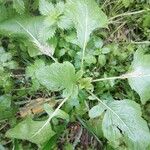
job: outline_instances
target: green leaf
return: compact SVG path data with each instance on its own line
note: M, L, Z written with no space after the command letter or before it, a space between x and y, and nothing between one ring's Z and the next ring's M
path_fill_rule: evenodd
M5 51L1 46L0 49L0 61L2 65L4 63L11 60L12 58L11 53L5 52Z
M32 63L30 66L27 66L26 71L26 77L30 77L34 79L35 77L36 79L35 74L39 67L40 68L45 67L45 65L44 61L40 59L36 59L33 65Z
M122 0L122 2L125 7L130 7L128 6L134 2L134 0Z
M98 57L98 62L101 67L103 67L106 63L106 56L104 54L100 54Z
M150 98L150 87L149 89L150 85L150 64L149 66L150 60L150 55L148 54L144 54L144 53L140 47L135 53L134 55L134 59L132 63L130 68L130 72L134 75L138 77L130 78L128 78L129 83L132 89L136 91L139 94L142 104L145 104Z
M1 13L0 18L0 22L6 19L7 19L8 15L6 6L2 5L0 5L0 15Z
M40 134L36 135L35 134L37 131L38 130L45 124L45 121L34 121L30 118L26 118L25 120L21 122L13 128L9 130L6 134L7 137L20 139L25 140L27 140L38 145L42 145L43 144L51 138L55 133L51 128L50 124L48 124L45 126Z
M108 22L107 17L100 9L94 0L75 0L77 1L68 0L68 3L66 9L66 13L65 15L69 17L72 20L77 31L77 35L79 43L80 43L80 47L82 48L86 46L88 41L89 41L90 35L95 29L99 28L103 28L107 27Z
M5 92L8 93L10 93L10 90L12 90L13 84L11 77L10 78L11 73L7 72L1 71L2 68L0 66L0 87L3 87Z
M91 118L95 118L101 115L106 109L102 104L99 104L93 107L89 110L89 117Z
M143 27L145 27L150 28L150 16L148 12L145 16L144 14L143 21Z
M148 146L150 143L150 134L146 121L141 117L142 113L140 107L136 102L128 100L124 100L120 101L113 101L107 104L107 110L104 116L104 118L102 124L102 128L104 135L110 142L115 143L116 143L124 137L125 141L129 148L130 149L135 150L140 149L145 150Z
M45 39L46 38L41 38L44 37L47 31L44 30L44 17L28 17L24 16L22 17L17 17L13 19L5 21L0 24L0 33L4 34L3 35L13 36L22 37L20 38L26 37L39 49L41 53L49 56L53 55L54 51L54 49L50 47Z
M92 64L96 64L96 58L92 55L89 54L85 56L85 61L87 64L87 66L90 66Z
M1 109L5 108L9 108L11 105L11 99L10 95L3 95L5 96L1 96L0 99L0 107Z
M77 34L74 32L69 32L71 33L67 33L69 34L65 36L65 40L70 43L72 44L79 45L78 39L77 38Z
M13 0L13 6L16 10L18 13L23 14L25 10L24 1L22 0Z
M1 150L5 150L5 149L0 143L0 148Z
M91 85L92 79L93 78L88 77L86 78L81 78L79 81L79 88L82 89L92 90L92 92L94 88L92 84Z
M73 28L73 24L71 19L67 16L64 15L60 17L58 22L57 23L58 27L62 29L68 29Z
M69 115L65 112L63 110L59 109L57 113L56 113L54 117L55 117L67 120L68 122L69 120ZM48 114L50 117L54 111L54 110L49 104L45 104L44 107L44 109Z
M52 36L53 38L56 32L56 26L50 26L45 24L45 27L40 30L39 35L40 39L45 40L43 41L47 41L47 40L52 38ZM43 35L44 32L44 37Z
M4 67L10 69L15 69L17 67L17 63L16 62L12 60L12 54L9 52L4 52L6 51L2 48L4 47L0 47L0 67L1 69L0 70L4 70Z
M61 1L57 3L55 7L56 15L57 13L59 18L59 14L60 15L64 13L65 6L64 2Z
M37 79L36 76L36 74L35 74L39 67L41 67L41 68L45 66L45 65L44 61L40 59L36 59L34 63L35 64L32 64L28 66L27 65L26 72L26 76L27 78L31 78L32 80L32 88L31 86L32 90L38 91L36 90L40 89L40 84Z
M55 34L57 27L58 22L60 27L61 27L61 22L63 21L60 21L60 16L61 18L64 11L64 3L62 2L58 2L55 6L51 3L48 3L50 2L43 0L45 1L41 0L40 3L40 7L39 7L41 14L42 14L46 16L44 22L44 24L45 28L42 28L42 32L43 30L45 34L44 37L42 34L41 38L44 38L42 39L47 40L53 37Z
M102 118L94 118L96 119L91 119L87 121L86 120L87 128L92 134L93 132L93 134L96 138L96 140L97 138L99 142L99 139L103 137L102 126Z
M12 117L15 113L16 112L15 109L11 104L11 96L9 95L2 95L4 96L0 96L0 120L5 119Z
M72 91L76 83L76 77L75 70L74 66L70 63L69 62L68 62L61 63L54 63L49 66L47 66L39 68L38 69L36 73L36 76L40 83L48 89L54 91L58 91L64 89L66 89L68 91Z
M46 0L40 0L39 3L39 10L42 15L49 15L53 10L54 12L54 7L52 3L51 3Z

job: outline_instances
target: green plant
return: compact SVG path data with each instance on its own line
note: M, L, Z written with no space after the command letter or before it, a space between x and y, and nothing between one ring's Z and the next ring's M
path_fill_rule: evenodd
M4 10L5 14L0 17L0 28L1 42L6 37L11 40L4 46L7 51L12 50L11 53L5 51L2 47L0 53L0 72L1 76L0 87L2 85L0 101L0 111L5 114L0 119L8 119L16 113L17 106L11 106L15 101L15 105L20 102L24 102L23 96L26 100L29 96L36 98L35 94L43 95L44 98L51 97L61 100L56 100L56 107L51 106L47 103L42 107L48 115L45 114L37 117L29 116L22 121L13 119L9 119L9 124L13 127L6 132L6 137L13 139L13 147L23 147L23 144L18 143L15 139L26 140L36 144L40 150L53 149L58 148L56 142L67 127L68 123L78 120L82 126L80 131L73 144L66 141L64 148L75 149L83 132L82 127L86 128L97 140L102 146L101 141L105 143L103 147L106 149L115 149L148 150L150 147L150 137L149 126L142 116L144 104L147 104L150 98L150 69L149 64L150 60L149 47L148 48L149 41L144 41L144 46L140 45L133 41L128 44L121 45L114 43L104 42L109 36L103 32L108 32L109 26L114 24L114 20L120 17L129 17L130 15L147 13L149 10L146 5L144 10L133 12L124 13L109 18L100 8L95 0L58 1L38 0L34 2L32 14L29 8L30 2L21 0L13 0L11 5L10 3L2 0L0 4L0 8ZM24 67L24 76L16 77L14 73L20 67ZM135 2L133 1L121 1L124 5L127 8ZM147 29L147 15L143 24ZM33 10L39 5L38 11L36 14ZM29 149L35 149L31 146L26 147ZM112 34L114 34L120 28L117 28ZM134 55L132 60L128 56ZM114 76L119 74L123 74L120 76ZM103 7L107 4L106 0ZM127 79L128 83L123 80ZM8 113L8 109L12 110ZM15 92L13 88L16 88Z

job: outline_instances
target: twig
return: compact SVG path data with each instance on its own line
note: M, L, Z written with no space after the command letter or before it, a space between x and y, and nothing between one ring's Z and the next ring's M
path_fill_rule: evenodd
M8 124L6 122L1 128L0 126L0 131L5 128Z
M102 4L101 9L103 9L106 4L109 0L104 0L106 1Z
M136 44L150 44L150 41L131 41L131 43Z
M16 91L29 90L33 88L29 87L27 88L22 87L24 88L17 89L13 89L11 90Z
M2 144L4 146L5 146L13 141L11 140L8 141Z
M113 30L113 33L111 33L110 37L121 28L127 23L125 22L124 22L118 27L117 28L114 32Z
M25 77L27 75L23 74L15 74L17 75L11 74L10 77L16 78L21 77Z
M115 19L119 17L127 16L139 14L149 11L150 11L150 9L146 9L148 10L143 10L132 12L126 12L115 16L110 18L109 20L110 22Z

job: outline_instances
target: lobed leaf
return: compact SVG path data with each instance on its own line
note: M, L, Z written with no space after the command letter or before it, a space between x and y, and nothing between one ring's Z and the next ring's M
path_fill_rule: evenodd
M72 20L77 31L77 35L79 43L80 43L80 47L82 48L86 46L88 41L89 41L90 35L95 29L100 28L106 28L108 23L107 16L103 13L94 0L75 0L77 1L68 0L67 3L68 1L66 8L66 16L67 16Z
M46 0L40 0L39 3L39 10L42 15L49 15L54 9L54 8L53 4L49 2Z
M47 31L43 30L45 29L44 26L43 21L44 23L44 17L30 17L24 16L22 17L16 17L16 18L5 21L0 24L0 33L5 34L3 35L13 36L22 37L20 38L27 37L30 41L34 42L33 43L40 51L42 53L49 56L53 55L54 51L54 49L53 49L48 45L47 41L43 38L40 37L44 36L43 37L47 34Z

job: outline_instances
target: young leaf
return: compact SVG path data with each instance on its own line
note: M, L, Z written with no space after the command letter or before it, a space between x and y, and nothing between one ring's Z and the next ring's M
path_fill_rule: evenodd
M41 68L45 67L45 62L44 61L40 59L36 59L34 62L34 64L32 64L29 66L27 66L26 71L26 75L27 79L28 77L35 78L35 72L39 69L37 68Z
M128 78L129 83L132 89L136 91L139 94L142 104L145 104L150 98L150 87L149 89L150 85L150 64L149 66L150 60L150 55L148 54L144 54L144 52L140 49L139 49L135 52L134 57L134 59L131 65L130 72L131 72L136 75L139 75L139 77L135 78Z
M51 138L55 133L51 128L50 124L47 124L44 128L41 133L35 136L33 136L37 131L38 130L45 124L45 121L34 121L30 118L26 118L25 120L21 122L16 126L8 131L6 134L7 137L20 139L25 140L27 140L38 145L42 145L43 144Z
M5 68L14 69L17 67L17 63L16 62L12 60L12 54L8 52L7 51L6 53L4 49L0 47L0 70L3 70L4 68L5 66Z
M82 48L86 47L87 43L89 40L90 35L95 29L99 28L103 28L107 27L107 23L108 23L107 17L100 9L94 0L75 0L77 1L68 0L68 2L66 8L66 13L65 15L69 17L72 20L77 31L77 34L78 40L80 43L80 47Z
M49 15L53 10L54 12L54 7L52 3L51 3L46 0L40 0L39 3L39 10L42 15Z
M42 28L42 34L44 30L45 35L43 37L43 35L40 37L45 39L43 40L47 40L53 37L55 33L57 28L57 24L59 23L60 18L62 15L64 11L64 3L62 2L58 2L55 6L51 3L45 0L43 0L45 1L41 0L40 3L39 9L42 15L46 16L44 22L44 26L46 27Z
M48 89L54 91L58 91L64 89L66 89L68 91L72 91L76 83L76 77L75 70L74 66L70 63L69 62L68 62L61 63L53 63L52 65L39 68L38 69L36 73L36 76L40 83L46 87Z
M139 105L133 101L127 100L124 100L120 101L114 101L107 104L108 106L107 110L104 116L103 122L102 123L102 127L104 135L108 140L114 143L116 142L123 137L124 137L126 143L130 148L131 149L135 150L139 149L146 150L147 147L150 143L150 134L146 121L141 117L142 113Z
M89 110L89 117L91 118L95 118L101 115L106 109L103 105L99 104L93 107Z
M69 29L73 28L73 24L71 19L67 16L64 15L60 17L58 22L57 23L58 27L62 29Z
M13 0L13 6L16 10L18 13L23 14L25 10L24 1L22 0Z
M79 88L82 89L92 90L93 92L93 88L94 88L92 84L91 85L92 79L93 78L88 77L86 78L81 78L79 81Z

